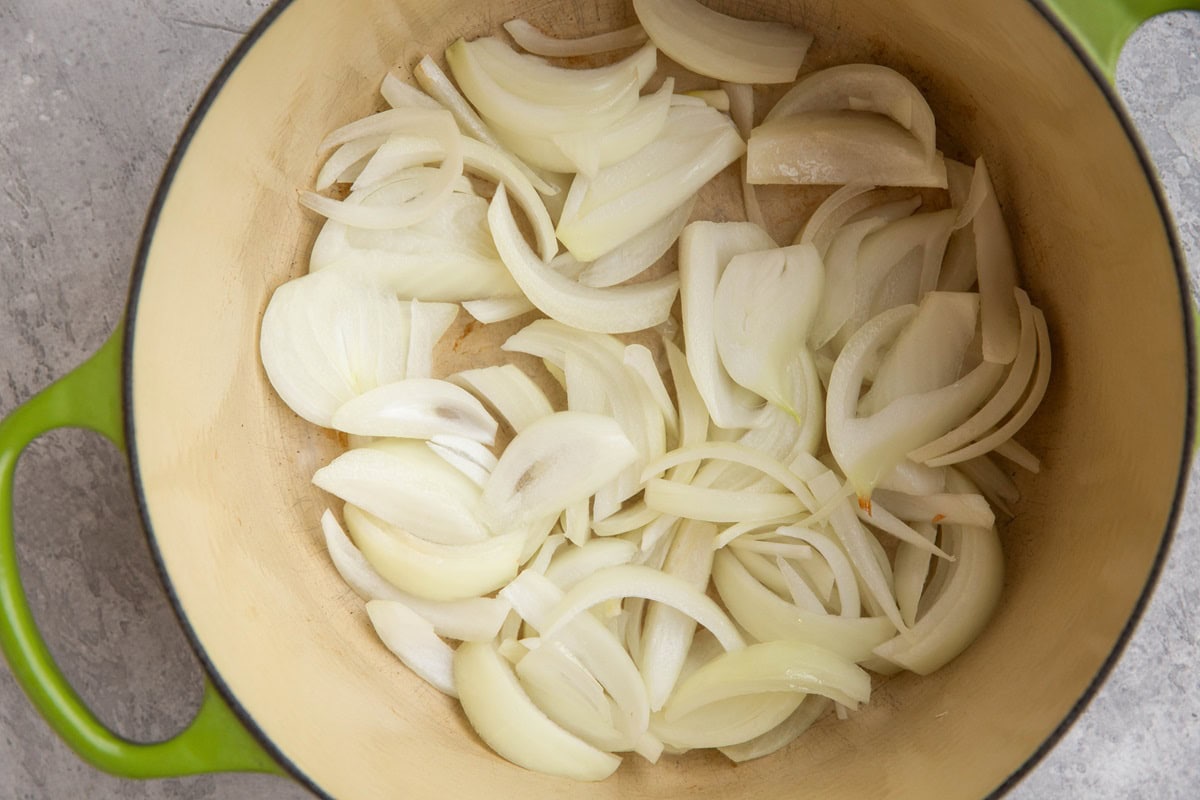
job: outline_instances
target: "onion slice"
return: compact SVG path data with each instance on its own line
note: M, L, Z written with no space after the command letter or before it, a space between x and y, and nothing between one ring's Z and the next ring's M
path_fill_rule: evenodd
M812 35L784 24L736 19L711 9L695 0L634 0L633 7L642 26L653 42L673 60L696 73L732 83L784 83L793 81L812 41Z
M543 773L587 781L602 780L612 774L620 764L620 758L595 748L554 723L538 708L521 688L512 668L491 643L464 643L455 652L453 667L461 704L469 722L483 741L502 757L520 766Z
M485 595L507 584L517 573L518 560L525 537L524 533L512 533L465 545L448 545L431 542L412 535L347 503L344 514L351 537L373 567L390 582L405 591L432 600L459 600Z
M371 600L366 605L368 616L381 641L412 671L435 688L452 697L458 697L454 679L453 665L454 651L437 636L432 625L418 614L402 603L383 600Z
M436 436L456 436L487 444L495 442L497 423L478 400L465 390L447 381L424 378L409 378L368 391L344 405L333 415L331 422L335 429L358 435L430 439Z
M678 290L678 277L672 274L648 283L602 289L588 287L570 280L555 272L536 256L526 243L512 215L503 185L494 194L488 217L497 248L506 266L531 302L550 317L583 330L612 333L635 331L661 323L667 318Z
M564 58L598 54L643 44L648 38L646 33L640 25L636 24L621 29L573 39L557 38L547 35L525 20L517 18L504 23L503 27L517 44L530 53L543 56Z
M542 418L519 433L503 452L483 489L481 500L486 514L496 530L560 512L574 502L586 499L637 458L637 452L616 421L609 417L566 410Z

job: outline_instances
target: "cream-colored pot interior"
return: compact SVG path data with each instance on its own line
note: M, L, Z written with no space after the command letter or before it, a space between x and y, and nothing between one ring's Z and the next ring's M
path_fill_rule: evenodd
M948 154L988 158L1016 243L1025 283L1051 323L1055 363L1051 391L1023 440L1044 459L1042 473L1023 479L1019 516L1002 531L1008 567L1004 598L992 625L966 653L932 678L903 675L880 686L869 708L845 722L826 721L781 754L734 768L720 756L690 755L651 766L633 757L606 783L581 785L526 772L492 755L473 734L456 704L409 675L373 635L360 601L339 579L324 552L317 522L328 500L309 484L311 473L341 449L336 439L296 418L275 397L257 361L258 320L274 287L303 272L317 222L297 205L296 189L312 185L317 143L328 130L378 108L377 88L385 71L519 15L565 36L600 31L633 21L625 3L439 2L432 0L296 0L282 11L235 68L198 126L166 192L132 309L132 447L152 534L179 605L219 680L275 749L315 786L336 798L559 797L633 799L647 797L978 798L997 788L1053 734L1100 670L1136 608L1172 517L1187 425L1187 351L1180 289L1168 233L1143 168L1107 98L1056 31L1024 0L963 4L947 0L712 4L747 16L771 16L800 24L817 36L804 69L857 59L901 68L929 95Z

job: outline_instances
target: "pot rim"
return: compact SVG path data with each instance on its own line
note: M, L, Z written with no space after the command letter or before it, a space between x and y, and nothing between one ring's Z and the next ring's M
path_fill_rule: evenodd
M1184 329L1187 360L1187 404L1182 451L1171 508L1150 572L1129 617L1103 663L1074 704L1051 733L1003 782L990 791L984 800L999 800L1029 774L1060 741L1094 698L1124 652L1159 582L1182 512L1196 439L1197 364L1196 317L1191 303L1187 263L1161 183L1140 134L1116 90L1065 23L1044 0L1025 0L1049 24L1087 70L1107 101L1135 153L1156 204L1173 257ZM336 800L324 790L264 732L224 680L207 653L170 581L152 526L140 476L132 401L133 381L132 356L140 291L157 225L177 173L192 140L218 95L251 49L294 0L275 0L231 51L189 115L164 168L142 227L131 276L121 357L123 415L132 484L138 511L160 580L189 643L216 689L249 733L292 777L322 799Z

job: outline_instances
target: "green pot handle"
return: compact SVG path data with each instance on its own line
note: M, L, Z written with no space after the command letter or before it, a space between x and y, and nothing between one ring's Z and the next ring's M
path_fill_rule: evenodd
M1114 82L1118 57L1123 46L1137 27L1156 15L1172 11L1187 10L1200 11L1200 0L1043 0L1044 4L1057 15L1080 42L1110 83Z
M78 427L98 432L123 449L124 435L122 412L122 324L93 357L18 408L0 422L0 645L19 684L48 723L81 757L102 770L127 778L171 777L208 772L245 771L285 774L243 725L207 678L201 708L191 724L174 738L160 743L141 744L128 741L110 731L86 706L55 663L33 620L19 577L13 530L13 482L18 456L29 443L47 431L62 427Z

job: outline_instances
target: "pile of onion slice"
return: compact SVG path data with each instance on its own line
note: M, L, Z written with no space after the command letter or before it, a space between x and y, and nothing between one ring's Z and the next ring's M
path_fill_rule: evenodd
M445 51L448 73L428 56L413 71L420 89L389 73L380 89L391 109L341 126L320 145L325 161L301 205L328 218L313 246L309 273L277 288L262 318L260 349L265 373L281 400L307 422L344 433L350 446L311 477L336 505L319 519L333 567L361 598L382 644L434 690L456 697L485 745L520 767L579 780L604 780L631 754L648 760L707 746L738 762L774 754L814 725L834 724L871 700L872 674L933 673L983 634L1004 582L997 514L1012 515L1019 497L1014 469L1038 470L1037 458L1015 440L1049 387L1051 356L1047 320L1018 282L1017 260L988 164L950 161L938 151L933 111L907 77L882 66L849 63L805 74L756 120L753 84L795 82L812 36L785 24L732 19L690 0L632 2L639 25L558 41L521 19L504 25L524 53L497 37L455 41ZM835 187L791 237L758 204L755 183L821 183ZM463 306L491 347L491 364L455 372L443 368L441 341ZM716 193L738 186L747 221L705 218ZM659 50L699 77L659 77ZM521 316L498 334L489 326Z

